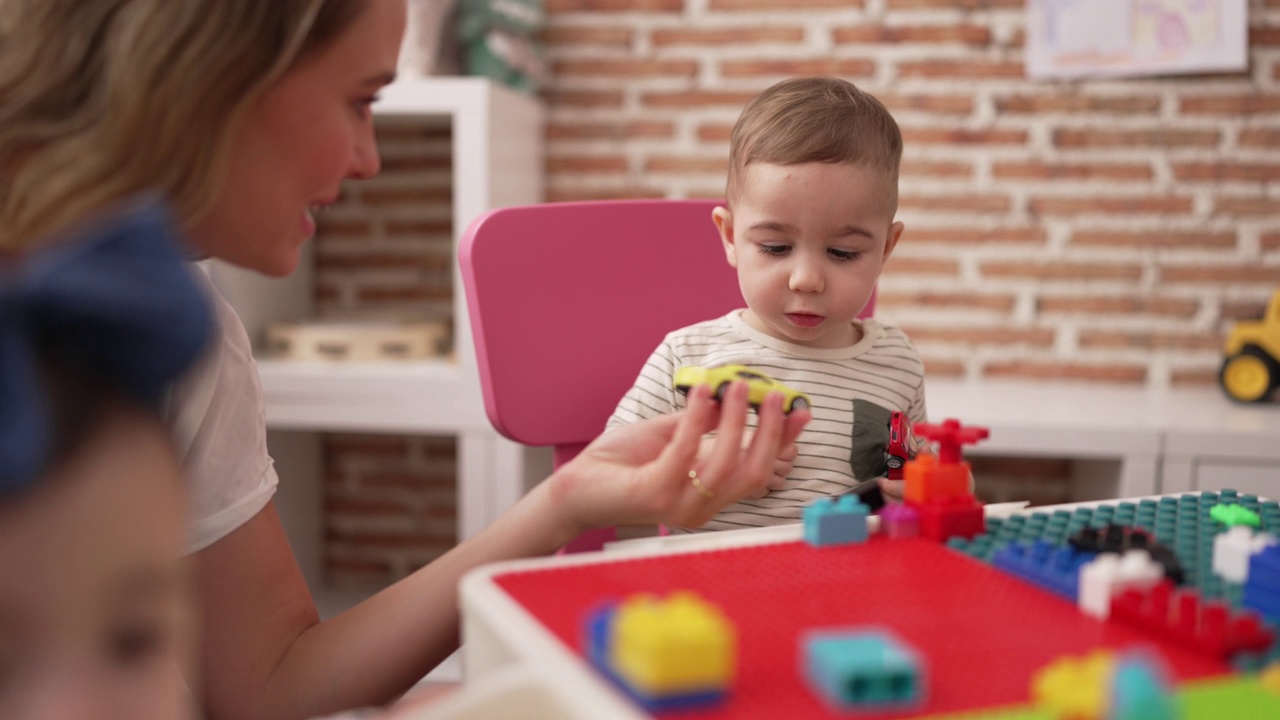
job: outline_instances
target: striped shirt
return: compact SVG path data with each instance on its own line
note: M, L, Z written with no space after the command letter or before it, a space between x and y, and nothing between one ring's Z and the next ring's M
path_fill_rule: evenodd
M923 363L912 343L900 329L871 320L853 321L860 326L862 339L852 346L828 349L810 348L776 339L746 324L740 309L723 317L695 324L668 334L643 367L633 387L628 391L607 423L609 428L677 411L685 406L685 397L674 389L671 379L678 368L686 366L712 367L734 363L750 366L811 397L813 418L797 440L798 455L784 487L758 499L748 499L732 504L715 516L703 529L714 530L774 525L801 521L803 507L817 497L841 494L861 481L884 475L889 416L892 411L904 411L913 424L926 422ZM756 426L755 413L748 415L748 425Z

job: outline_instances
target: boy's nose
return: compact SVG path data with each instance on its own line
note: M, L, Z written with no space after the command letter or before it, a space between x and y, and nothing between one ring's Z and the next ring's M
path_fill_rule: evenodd
M794 266L790 275L789 287L793 292L810 293L816 293L823 291L823 279L820 270L814 267L809 263L801 262Z

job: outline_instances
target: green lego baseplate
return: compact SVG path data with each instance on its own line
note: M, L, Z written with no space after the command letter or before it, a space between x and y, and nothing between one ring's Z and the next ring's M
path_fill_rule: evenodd
M1260 531L1280 535L1280 502L1259 499L1256 495L1237 493L1234 489L1141 499L1088 507L1064 508L1049 512L1030 512L1003 518L989 518L986 522L986 532L971 539L951 538L948 542L949 547L989 564L997 551L1013 542L1034 542L1040 540L1064 546L1072 536L1087 527L1100 528L1110 525L1140 527L1153 534L1157 542L1173 550L1185 573L1186 584L1197 588L1206 600L1221 599L1240 609L1244 585L1227 582L1213 572L1214 537L1229 528L1211 516L1212 508L1222 504L1236 504L1258 514ZM1280 658L1280 642L1266 658L1251 658L1250 666Z

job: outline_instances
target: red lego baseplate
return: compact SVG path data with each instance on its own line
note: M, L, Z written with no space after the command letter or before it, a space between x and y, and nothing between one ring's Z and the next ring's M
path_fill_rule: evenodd
M1220 660L1190 652L1176 644L1121 623L1104 623L1081 613L1073 603L928 540L874 538L863 544L818 549L796 542L500 574L494 581L575 652L583 655L583 620L597 604L636 593L691 589L723 608L738 629L740 665L726 704L712 709L663 713L663 718L848 718L824 705L803 683L798 667L800 635L808 629L887 625L926 658L929 679L927 702L910 715L966 710L1028 702L1031 674L1064 654L1080 655L1098 647L1129 648L1140 645L1161 650L1178 680L1230 673L1230 668ZM903 717L903 713L858 713L859 718Z

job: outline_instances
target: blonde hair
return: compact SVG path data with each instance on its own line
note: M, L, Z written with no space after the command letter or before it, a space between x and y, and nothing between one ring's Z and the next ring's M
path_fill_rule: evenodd
M730 204L740 195L746 167L755 162L784 165L815 162L852 164L883 171L889 180L890 208L896 213L898 176L903 144L898 124L879 100L848 82L837 78L816 77L786 80L771 86L751 101L744 109L732 130L726 196Z
M221 186L227 152L238 122L264 89L302 58L331 42L364 7L364 0L4 0L0 2L0 249L19 249L107 207L116 200L144 191L157 191L168 197L180 219L189 226L210 208Z

